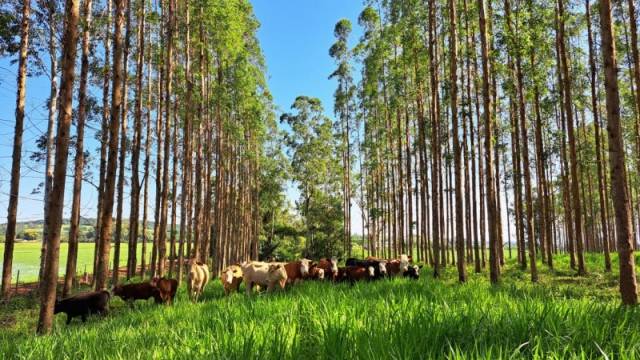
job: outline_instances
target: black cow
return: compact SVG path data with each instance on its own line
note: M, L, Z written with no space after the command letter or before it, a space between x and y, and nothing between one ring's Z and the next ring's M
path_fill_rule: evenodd
M405 272L403 272L403 277L407 277L411 279L419 279L420 274L419 272L421 268L422 270L423 265L418 266L416 265L411 265L413 266L409 266Z
M346 259L346 266L357 266L367 268L371 266L375 269L375 274L372 280L381 279L387 275L387 267L386 269L387 261L385 260L361 260L353 258Z
M110 293L104 290L95 292L83 293L57 301L54 308L54 314L63 313L67 314L67 319L66 324L68 325L71 321L73 317L81 316L83 322L85 322L88 315L93 314L97 314L106 315L108 312L108 308L110 297Z

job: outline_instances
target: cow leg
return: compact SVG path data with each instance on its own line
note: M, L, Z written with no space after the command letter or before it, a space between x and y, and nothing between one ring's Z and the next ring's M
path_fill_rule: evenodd
M67 314L67 318L66 325L69 325L71 321L72 317L70 314Z
M251 295L252 288L253 286L253 282L247 282L246 285L246 295L249 296Z
M84 323L86 322L87 314L88 313L83 313L81 316L82 322Z

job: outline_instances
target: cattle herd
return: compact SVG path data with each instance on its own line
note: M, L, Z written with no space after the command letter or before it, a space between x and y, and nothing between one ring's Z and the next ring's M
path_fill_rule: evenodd
M354 283L358 281L371 281L391 277L402 277L418 279L422 265L413 265L410 257L402 254L399 259L387 260L369 257L364 260L352 258L347 259L344 267L337 266L340 260L336 258L323 258L316 262L308 259L302 259L291 262L269 262L249 261L227 267L219 276L226 295L239 291L240 285L244 281L247 295L252 295L254 285L266 288L268 292L278 287L282 289L305 280L311 280ZM112 295L119 297L131 306L137 300L147 300L151 298L158 304L172 304L178 288L178 280L162 277L145 282L114 286L111 292L105 290L78 294L56 302L54 313L67 313L67 325L75 317L80 317L84 323L88 315L94 314L107 315L109 308L109 302ZM196 303L210 279L210 273L207 265L191 259L188 264L188 278L187 289L190 300Z

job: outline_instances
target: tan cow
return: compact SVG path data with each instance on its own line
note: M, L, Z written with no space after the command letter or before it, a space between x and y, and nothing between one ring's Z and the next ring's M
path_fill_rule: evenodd
M234 291L239 292L239 287L243 279L243 273L241 267L238 265L232 265L228 267L221 273L220 278L224 289L225 295L229 295Z
M287 281L287 273L285 268L285 264L281 263L249 262L245 262L240 265L243 273L243 280L245 283L247 295L251 295L253 285L266 286L269 292L273 290L277 284L282 289L284 289Z
M197 301L199 297L203 292L205 287L209 280L210 276L209 270L207 265L196 261L195 259L191 259L189 262L188 286L188 291L191 301Z

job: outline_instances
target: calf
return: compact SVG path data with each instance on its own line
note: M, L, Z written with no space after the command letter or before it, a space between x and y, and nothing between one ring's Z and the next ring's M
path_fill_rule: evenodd
M110 298L110 293L104 290L102 291L92 292L79 294L56 302L54 308L54 314L63 313L67 314L67 319L66 324L68 325L71 321L73 317L80 316L83 322L85 322L88 315L93 314L97 314L106 315L108 312L108 306Z
M123 300L129 302L130 305L133 305L133 302L137 300L147 300L150 298L154 298L155 302L158 303L162 302L162 298L160 296L160 292L158 288L154 286L149 282L145 282L141 283L137 283L122 285L118 285L114 287L112 291L113 295L120 297Z
M243 274L243 279L246 286L246 294L251 296L253 285L266 286L269 292L273 290L277 284L282 289L284 289L288 278L286 269L285 268L285 264L279 263L249 262L244 262L241 266Z
M387 267L386 269L387 261L385 260L360 260L353 258L349 258L346 262L346 266L356 266L368 268L369 267L373 267L375 271L375 275L372 279L379 279L387 275Z
M349 281L353 285L357 281L367 280L371 280L375 278L375 268L372 266L365 267L359 266L348 266L344 268L344 280Z
M238 265L232 265L228 267L221 273L220 278L224 289L225 295L228 295L234 291L239 292L239 287L243 279L243 273L241 267Z
M323 258L318 262L317 267L324 271L324 275L333 281L339 280L338 259L333 257L329 259Z
M207 265L196 261L195 259L191 259L189 262L188 286L188 290L191 301L197 301L199 297L202 293L209 280L210 276L209 270Z
M301 259L301 260L293 262L286 263L284 266L287 273L287 283L295 283L304 279L305 278L309 277L309 271L312 261L308 259Z
M178 287L178 281L174 279L170 279L163 277L161 278L153 278L150 283L151 285L156 287L159 292L159 296L156 300L156 303L172 304L176 294Z
M420 269L422 269L423 265L417 266L419 265L413 265L408 267L408 269L404 272L403 273L403 277L407 277L411 279L415 279L415 280L419 279L420 273Z

